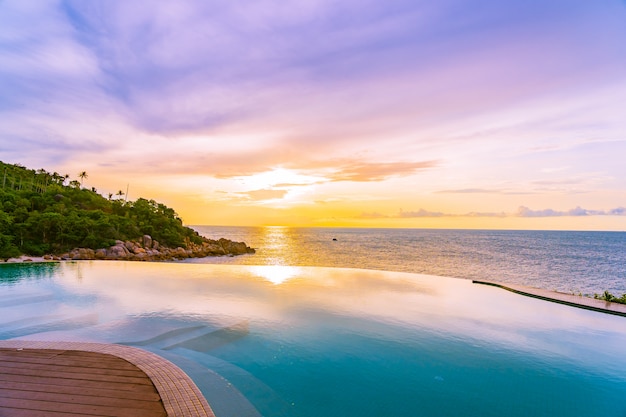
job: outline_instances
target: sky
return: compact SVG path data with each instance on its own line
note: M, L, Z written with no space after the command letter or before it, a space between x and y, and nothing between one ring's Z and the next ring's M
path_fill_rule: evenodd
M86 170L85 186L105 195L128 190L128 199L147 198L172 206L188 225L250 225L601 230L626 230L626 0L439 0L305 0L283 1L137 0L0 0L0 160L77 178Z

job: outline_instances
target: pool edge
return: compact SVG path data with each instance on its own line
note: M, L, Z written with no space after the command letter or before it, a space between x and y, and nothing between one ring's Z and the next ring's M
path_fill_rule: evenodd
M491 286L499 288L518 294L542 300L561 304L584 309L603 313L626 317L626 305L606 301L587 297L570 294L513 284L506 284L495 282L479 280L472 280L472 283Z

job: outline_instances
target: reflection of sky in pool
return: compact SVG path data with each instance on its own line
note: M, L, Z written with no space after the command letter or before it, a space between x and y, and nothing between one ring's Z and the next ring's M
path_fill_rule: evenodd
M626 416L626 319L527 298L495 288L474 285L469 281L409 274L346 269L158 263L86 262L56 264L0 265L0 339L10 339L115 342L139 346L165 356L189 373L206 395L218 417L243 416L618 416Z

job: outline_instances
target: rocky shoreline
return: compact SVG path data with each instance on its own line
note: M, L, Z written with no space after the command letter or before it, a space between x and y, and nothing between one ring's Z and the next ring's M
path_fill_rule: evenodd
M113 246L94 250L89 248L76 248L66 253L58 255L46 255L40 258L44 261L77 260L117 260L140 261L159 261L180 260L188 258L200 258L210 256L232 256L255 253L254 249L249 247L243 242L236 242L223 238L216 240L206 239L199 245L186 240L186 248L181 247L171 248L162 245L147 234L140 239L131 241L117 240ZM34 261L33 257L24 256L10 259L6 262L30 262Z

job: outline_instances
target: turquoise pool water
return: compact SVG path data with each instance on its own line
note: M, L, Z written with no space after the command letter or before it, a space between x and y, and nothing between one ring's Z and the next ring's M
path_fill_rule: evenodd
M157 263L94 262L0 265L0 339L87 341L123 343L148 349L171 360L190 373L219 416L537 416L626 416L626 319L527 298L492 287L473 285L471 281L405 273L333 268Z

